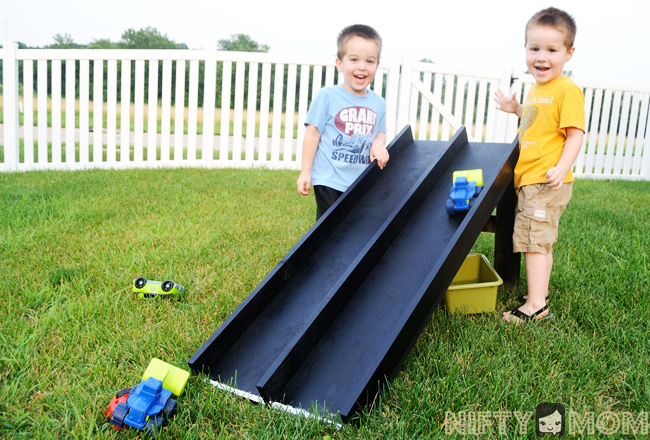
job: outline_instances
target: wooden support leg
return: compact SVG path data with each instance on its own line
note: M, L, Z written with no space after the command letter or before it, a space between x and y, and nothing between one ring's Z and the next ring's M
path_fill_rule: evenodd
M497 272L504 281L502 288L512 290L516 290L519 286L521 263L521 253L513 253L513 242L512 237L514 228L515 212L517 197L512 180L511 180L503 196L497 206L495 230L494 265Z

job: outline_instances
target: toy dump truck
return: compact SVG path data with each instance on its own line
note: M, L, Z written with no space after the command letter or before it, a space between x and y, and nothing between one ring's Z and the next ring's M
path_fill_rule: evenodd
M455 171L453 174L453 185L450 192L450 197L446 202L446 210L449 215L454 215L463 212L467 212L471 207L483 188L483 180L482 169Z
M116 430L120 430L125 427L129 427L145 431L148 434L153 435L161 429L164 423L173 417L176 409L177 403L171 396L180 396L189 377L190 373L154 358L149 365L140 384L132 388L120 390L110 404L105 414Z

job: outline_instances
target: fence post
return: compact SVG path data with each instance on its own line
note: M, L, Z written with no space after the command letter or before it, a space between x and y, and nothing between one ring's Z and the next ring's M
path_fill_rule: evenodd
M4 151L5 165L8 171L15 171L18 169L19 157L19 114L18 110L19 106L19 87L17 51L18 44L13 42L6 42L3 46L4 53L3 60L3 96L4 118Z
M401 131L409 122L409 114L411 91L411 78L413 70L413 61L409 58L403 58L402 60L400 76L400 81L397 104L397 132ZM410 129L415 130L415 126Z
M208 47L204 50L205 54L204 89L203 120L202 147L202 162L207 166L213 165L214 161L214 142L215 120L216 91L217 71L217 47ZM228 131L224 134L228 137Z

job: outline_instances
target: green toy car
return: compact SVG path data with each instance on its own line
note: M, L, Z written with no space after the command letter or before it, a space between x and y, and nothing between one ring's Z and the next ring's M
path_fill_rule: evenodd
M142 276L133 280L133 293L138 295L138 297L145 299L150 299L158 297L168 297L180 294L185 290L184 287L169 280L163 281L156 281L148 280Z

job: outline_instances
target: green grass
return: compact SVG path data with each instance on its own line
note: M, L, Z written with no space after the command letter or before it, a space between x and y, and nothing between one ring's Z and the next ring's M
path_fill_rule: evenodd
M0 310L0 438L146 438L135 430L115 432L102 415L115 391L136 384L152 357L157 357L184 369L189 358L312 225L315 209L313 198L295 194L296 171L175 169L160 170L0 173L0 275L4 289ZM650 182L577 180L573 198L563 218L551 286L551 307L556 317L547 323L516 327L501 323L498 314L513 305L514 292L500 292L495 314L459 316L437 309L394 381L358 421L339 430L317 420L300 418L249 403L206 384L203 377L192 375L180 400L177 416L160 435L161 439L267 438L372 439L466 438L445 434L445 411L532 411L540 402L561 402L577 413L607 411L637 413L650 410L650 369L648 365L650 323L649 276ZM132 280L141 275L154 279L172 279L188 289L181 299L168 301L142 301L129 292ZM494 236L483 233L473 249L492 257ZM534 438L533 423L522 437L514 421L509 419L505 438ZM499 438L493 426L483 438Z

